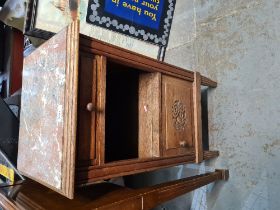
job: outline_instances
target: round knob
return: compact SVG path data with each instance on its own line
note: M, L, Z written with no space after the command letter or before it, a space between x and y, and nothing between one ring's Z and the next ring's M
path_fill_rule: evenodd
M89 112L90 112L94 111L94 107L92 103L88 103L86 107Z
M179 143L181 147L186 147L187 144L186 141L180 141L180 143Z

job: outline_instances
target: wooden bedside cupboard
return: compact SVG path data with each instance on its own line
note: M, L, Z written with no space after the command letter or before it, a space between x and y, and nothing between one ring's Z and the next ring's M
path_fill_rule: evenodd
M115 177L144 172L186 163L196 163L218 156L218 152L212 151L203 151L201 132L201 85L212 87L216 87L216 82L193 72L176 67L99 41L79 34L79 22L74 22L47 41L24 60L21 116L18 158L18 169L26 176L56 191L69 198L73 198L76 187L90 184Z

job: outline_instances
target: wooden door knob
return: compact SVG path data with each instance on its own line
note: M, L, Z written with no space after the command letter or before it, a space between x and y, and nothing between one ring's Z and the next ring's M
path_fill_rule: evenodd
M95 109L92 103L88 103L86 107L89 112L93 112Z
M179 143L181 147L186 147L187 144L186 141L180 141L180 143Z

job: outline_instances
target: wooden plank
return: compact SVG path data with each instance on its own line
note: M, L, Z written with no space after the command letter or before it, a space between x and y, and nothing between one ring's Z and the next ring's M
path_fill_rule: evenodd
M165 168L181 164L194 163L195 161L195 157L194 153L186 154L188 155L166 158L152 158L139 160L139 159L124 161L120 161L113 163L108 163L102 166L94 166L82 168L77 169L76 174L76 183L79 185L89 183L93 183L93 182L111 178L120 176L124 176L134 174L150 171L157 170L155 169Z
M96 54L103 55L118 62L125 63L135 68L135 67L145 71L155 72L159 72L163 73L190 81L194 81L194 74L193 72L173 65L158 61L159 60L153 59L148 57L116 46L94 39L83 35L81 35L81 42L80 49L83 51ZM202 76L202 85L212 87L216 87L217 83L206 77Z
M0 205L5 203L5 207L12 207L6 209L49 209L56 210L61 209L78 210L82 209L84 210L97 209L102 210L136 210L151 209L162 203L211 183L220 180L228 180L229 170L217 170L213 172L182 179L144 188L136 189L130 189L107 183L100 183L78 189L75 195L75 199L70 200L48 189L41 185L28 180L20 189L18 193L13 196L13 198L8 198L4 195L0 195Z
M115 177L145 172L155 170L160 168L169 167L181 164L195 163L195 152L190 152L184 156L170 157L166 158L166 157L155 158L139 159L119 161L113 163L109 163L98 166L94 166L77 168L76 175L77 173L76 179L77 185L84 184ZM219 156L219 152L215 151L204 151L204 160L208 160Z
M217 82L214 81L206 77L202 76L201 77L201 85L210 87L214 88L217 87Z
M26 176L37 181L62 194L69 198L73 198L74 192L75 159L76 143L77 105L78 69L78 64L79 22L73 22L69 26L45 43L29 56L25 59L24 63L22 97L21 117L20 128L18 158L18 169Z
M216 181L220 180L224 180L224 174L228 174L228 170L217 170L214 172L208 173L182 179L161 184L141 189L135 190L134 194L132 194L118 201L112 201L112 203L102 206L96 209L105 210L110 210L123 209L122 206L131 206L127 209L138 210L148 210L152 209L165 202L173 199L181 195L183 195L201 187ZM142 199L142 205L140 208L137 204L137 200Z
M219 156L219 151L203 151L203 160L207 160L215 158Z
M64 138L66 137L63 142L63 163L62 168L63 172L62 176L62 190L65 194L65 196L72 199L74 195L75 166L76 154L76 138L77 120L78 88L78 74L79 34L79 21L75 21L67 27L67 53L66 68L65 99L65 106L66 108L64 114L65 123L64 130Z
M99 210L142 210L143 208L143 197L141 195L128 199L120 200L122 201L112 202L111 204L103 206L96 208Z
M97 94L97 62L95 58L93 61L92 78L91 93L92 91L91 97L91 101L88 105L87 103L87 110L91 112L90 117L91 115L90 129L91 133L90 142L90 147L89 145L90 151L90 160L96 160L96 112ZM91 105L92 107L89 106Z
M196 159L196 163L198 163L202 162L203 158L203 152L202 133L202 128L201 109L201 77L199 72L195 72L194 74L193 91L193 100L194 106L193 104L194 110L194 135L195 149Z
M9 93L11 95L15 93L17 91L21 89L22 83L22 78L23 60L23 56L24 38L23 33L15 29L12 29L11 33L13 34L12 38L13 40L11 56L10 62L11 62L10 76L9 87L10 88Z
M148 210L153 208L157 206L162 203L175 198L179 196L187 193L206 185L213 182L220 180L224 180L222 175L229 172L226 170L220 170L222 171L217 171L200 175L195 176L186 178L171 182L166 183L159 185L154 186L147 189L142 189L143 191L143 210Z
M230 175L229 174L229 170L220 169L216 169L215 172L220 172L220 179L226 181L228 180Z
M145 67L141 70L146 70L146 71L150 69L159 72L169 73L168 72L184 76L187 80L193 81L193 72L188 70L183 69L170 64L165 63L134 52L103 42L83 35L81 35L80 43L81 45L80 47L82 51L108 56L108 58L113 58L117 60L119 60L122 58L128 62L131 62L135 64L138 64L139 68L141 66Z
M16 202L9 198L2 192L0 192L0 209L11 210L19 210L20 208L18 204Z
M143 73L145 74L140 74L139 79L139 106L139 139L138 137L139 145L139 158L160 157L160 135L161 131L160 122L161 116L160 118L161 108L161 73Z
M28 181L28 183L24 184L18 194L14 198L14 202L24 209L28 209L31 210L35 209L56 210L66 209L69 210L89 210L96 209L102 206L106 206L106 204L121 200L125 197L129 196L135 192L128 188L126 188L109 183L104 183L104 182L81 188L79 188L75 194L75 199L70 200L36 183Z
M95 110L97 101L97 64L96 60L93 56L87 55L80 55L80 59L79 64L80 65L79 72L79 94L78 99L79 97L78 118L78 143L77 152L78 150L77 158L78 162L77 163L79 166L92 161L93 163L96 159L96 128L95 130L96 122L96 114Z
M81 194L77 193L75 200L70 201L52 192L46 190L40 186L37 186L33 184L25 185L15 198L15 203L25 207L27 209L51 209L59 209L63 208L72 209L85 209L120 210L126 209L133 210L151 209L162 203L181 195L185 194L208 184L219 180L223 180L224 174L228 174L228 170L217 170L217 171L192 177L182 179L136 190L131 190L124 188L123 189L112 186L110 188L103 183L80 190ZM102 188L107 190L107 194ZM104 192L96 193L100 190Z
M96 56L95 58L97 62L97 94L96 123L96 133L97 151L98 164L103 164L105 160L105 124L106 94L106 70L107 60L105 56Z

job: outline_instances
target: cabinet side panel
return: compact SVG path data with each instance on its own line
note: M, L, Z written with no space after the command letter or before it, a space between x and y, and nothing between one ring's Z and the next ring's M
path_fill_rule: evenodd
M76 137L77 115L78 62L79 38L79 23L76 21L71 24L45 43L28 57L24 60L22 99L21 118L20 127L18 157L18 169L26 176L56 191L69 198L73 198L74 194L74 184Z
M18 169L27 176L35 179L40 182L45 183L57 189L62 189L62 165L64 117L64 97L66 74L65 70L66 50L66 31L63 31L47 42L39 48L24 60L23 81L22 94L21 115L19 141L18 158Z
M67 27L67 33L66 37L67 41L66 52L66 71L65 94L65 105L64 117L65 121L64 126L63 149L62 158L63 159L62 166L63 173L62 174L62 194L71 199L74 197L74 186L76 150L76 141L77 119L77 109L78 87L78 69L79 47L79 21L75 21Z

